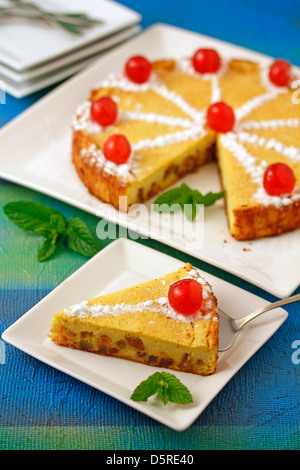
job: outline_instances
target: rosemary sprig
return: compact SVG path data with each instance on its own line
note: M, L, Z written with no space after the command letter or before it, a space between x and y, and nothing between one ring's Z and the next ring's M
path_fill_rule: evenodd
M58 27L63 30L75 35L79 35L83 34L84 30L89 28L94 25L103 23L103 21L101 20L90 18L87 14L83 13L55 12L46 11L39 6L29 2L25 2L21 0L10 0L11 6L0 7L0 19L16 17L33 20L42 20L49 26L54 27Z

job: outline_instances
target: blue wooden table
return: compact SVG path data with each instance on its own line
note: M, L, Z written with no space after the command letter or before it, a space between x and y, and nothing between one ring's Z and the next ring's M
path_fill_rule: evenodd
M256 353L215 398L190 428L181 433L171 430L112 398L38 361L13 347L0 342L0 449L32 449L159 450L241 449L300 449L300 414L299 407L300 385L300 363L293 347L300 339L300 304L294 304L286 307L289 313L288 319L269 341ZM300 66L300 0L273 1L249 0L216 0L212 2L193 0L185 2L181 0L145 2L134 0L123 0L122 3L140 12L144 18L141 25L145 28L157 22L164 22L215 37L277 57L283 57ZM39 240L11 224L3 214L2 208L5 203L22 199L39 201L60 210L68 217L79 215L94 232L98 219L77 209L26 188L0 180L0 260L0 334L55 287L87 261L83 256L62 249L55 258L41 265L36 258L36 251ZM50 88L19 100L7 95L5 104L0 105L0 125L4 125L48 92ZM191 258L196 266L263 297L269 301L275 300L271 295L219 269ZM150 239L138 241L185 261L187 256Z

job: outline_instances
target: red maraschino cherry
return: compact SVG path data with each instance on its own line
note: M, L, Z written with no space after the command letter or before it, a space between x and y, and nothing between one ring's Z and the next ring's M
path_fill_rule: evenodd
M109 97L101 97L91 103L91 109L90 111L92 120L97 123L101 126L105 127L114 124L117 118L118 113L118 109L116 103Z
M202 287L196 280L192 279L183 279L176 282L170 286L168 294L168 298L170 306L178 313L187 316L196 314L200 309L202 305L203 298L203 294Z
M196 71L200 73L216 73L219 69L221 65L221 60L218 52L213 49L201 48L196 51L192 59L193 66Z
M232 130L234 126L235 122L235 115L233 110L230 106L223 102L217 102L210 106L207 112L207 123L210 128L218 132L225 133Z
M109 137L106 141L103 148L103 152L106 159L113 162L117 164L122 164L126 163L130 156L131 152L131 148L130 144L125 136L121 134L116 134Z
M279 196L284 194L288 194L292 192L295 186L296 179L293 170L287 165L283 163L275 163L268 166L265 171L264 175L263 184L266 191L269 195L274 196Z
M125 73L128 79L133 82L139 84L144 83L148 81L152 72L152 65L145 57L141 56L132 56L127 62L125 66Z
M287 61L283 59L276 59L270 67L269 72L269 78L271 82L277 86L282 87L289 86L289 85L292 80L292 69L291 64Z

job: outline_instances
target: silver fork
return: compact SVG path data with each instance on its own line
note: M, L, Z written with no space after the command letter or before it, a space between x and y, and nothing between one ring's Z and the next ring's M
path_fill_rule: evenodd
M218 307L219 319L219 352L228 350L232 346L242 327L249 322L260 315L270 310L280 307L289 303L292 303L300 300L300 293L295 295L275 302L274 303L270 303L263 307L256 310L250 314L242 318L238 319L234 319L227 314Z

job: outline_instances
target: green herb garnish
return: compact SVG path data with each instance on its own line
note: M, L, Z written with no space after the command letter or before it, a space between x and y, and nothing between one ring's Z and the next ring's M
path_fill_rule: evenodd
M187 404L192 403L193 399L191 394L188 390L175 375L162 371L164 372L156 372L138 385L130 398L135 401L147 401L150 396L157 394L163 402L165 406L168 402L168 401L179 404Z
M38 251L38 260L41 262L47 260L56 252L59 247L65 240L69 249L85 256L90 257L94 255L99 251L101 247L98 241L92 234L86 224L79 218L72 218L67 222L65 216L58 211L52 208L37 202L25 201L10 202L4 206L4 212L11 221L20 228L26 231L33 231L44 237L44 241Z
M217 193L210 192L204 195L197 190L191 189L187 184L183 183L180 187L170 189L158 196L154 203L154 211L165 213L171 213L179 210L183 210L188 220L193 221L197 215L198 209L197 205L211 206L219 199L223 197L226 191L222 191Z

